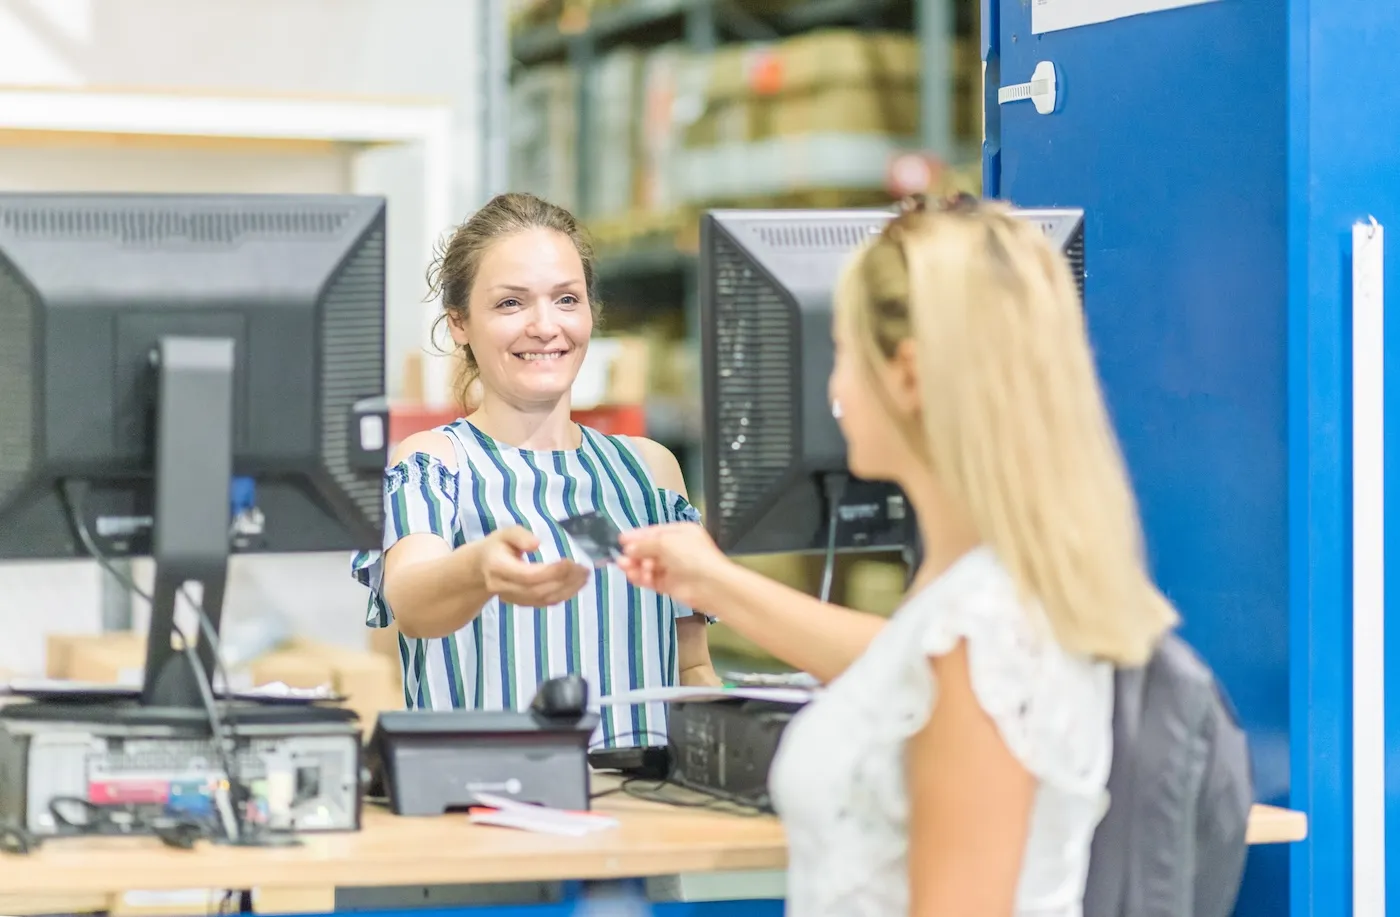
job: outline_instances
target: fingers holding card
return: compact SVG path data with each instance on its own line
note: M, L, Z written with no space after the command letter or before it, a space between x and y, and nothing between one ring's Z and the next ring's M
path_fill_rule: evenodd
M597 511L577 515L560 520L559 524L570 537L582 554L595 566L602 566L616 561L623 553L620 541L621 532L612 520Z

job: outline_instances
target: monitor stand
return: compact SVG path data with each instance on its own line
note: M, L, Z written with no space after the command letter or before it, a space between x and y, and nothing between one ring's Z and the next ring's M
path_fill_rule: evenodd
M152 551L155 575L145 670L141 696L142 706L204 709L202 680L211 691L217 648L204 633L197 642L203 673L196 672L187 654L172 648L177 597L187 584L199 584L209 632L218 633L226 582L229 552L233 442L235 343L231 338L193 337L162 337L151 355L156 379L156 407Z
M210 722L204 694L212 695L217 646L202 629L183 635L195 640L202 673L191 664L190 654L172 647L177 597L186 583L198 583L209 633L218 634L227 576L231 514L235 342L229 338L163 337L150 355L156 382L154 496L152 544L155 578L143 683L138 697L78 691L43 692L29 703L0 707L0 719L53 720L181 727L207 731ZM270 699L266 702L230 699L219 704L223 722L250 726L349 721L355 715L349 709Z

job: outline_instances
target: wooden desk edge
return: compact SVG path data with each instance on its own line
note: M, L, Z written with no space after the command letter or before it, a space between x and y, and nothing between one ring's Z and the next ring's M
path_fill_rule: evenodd
M1252 809L1247 830L1247 842L1251 845L1260 845L1298 842L1307 838L1309 825L1306 813L1268 805L1256 804Z
M243 855L237 869L193 870L205 881L221 874L236 888L253 888L257 897L256 912L283 914L325 912L333 905L335 887L456 884L464 880L459 867L450 858L426 857L405 874L389 878L381 870L343 867L327 861L297 865L268 862L265 869L250 870ZM553 871L532 863L513 875L508 867L497 873L498 881L556 881L578 879L632 877L749 870L781 870L786 866L786 846L780 834L772 843L752 843L723 849L701 842L693 850L639 851L598 855L582 849L552 859ZM137 879L138 887L87 889L74 893L71 888L0 894L0 913L12 915L103 910L133 914L144 912L142 907L121 906L128 891L173 891L199 884L176 874L152 884L149 873ZM1254 805L1250 815L1246 841L1251 845L1290 843L1306 839L1309 830L1307 814L1269 805ZM222 861L215 847L208 852ZM498 859L494 865L500 867L507 865Z

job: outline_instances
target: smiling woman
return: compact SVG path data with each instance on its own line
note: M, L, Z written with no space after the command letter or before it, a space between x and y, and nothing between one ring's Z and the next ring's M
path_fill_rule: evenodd
M386 525L382 550L358 555L353 572L371 591L366 623L376 628L397 620L408 708L524 709L543 680L570 672L584 676L595 696L637 688L715 682L702 618L670 598L631 584L612 565L595 566L578 552L559 520L596 511L624 531L666 522L698 521L673 454L651 440L605 435L572 422L570 391L584 359L597 315L591 250L572 214L529 194L498 195L453 232L428 275L443 303L443 321L463 359L458 384L461 403L480 402L469 418L408 437L395 451L385 478ZM597 739L610 746L665 742L665 705L605 708Z

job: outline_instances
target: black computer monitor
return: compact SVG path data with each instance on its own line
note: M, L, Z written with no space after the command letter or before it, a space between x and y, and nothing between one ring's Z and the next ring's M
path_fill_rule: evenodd
M827 382L833 363L831 332L832 296L842 267L851 252L889 221L892 210L712 210L701 216L700 270L706 517L708 529L722 549L734 555L906 548L918 534L902 494L893 485L847 479L846 448L828 400ZM1022 209L1015 215L1036 222L1067 256L1083 294L1084 268L1084 218L1079 209ZM845 489L832 489L832 481L842 482Z
M382 522L381 483L387 448L384 336L385 205L382 199L354 196L4 194L0 196L0 560L87 556L82 535L104 556L153 556L156 574L142 702L151 706L199 707L201 694L191 666L171 646L176 594L189 582L201 584L203 611L217 630L230 552L347 550L379 544ZM204 677L214 671L214 646L200 640Z

